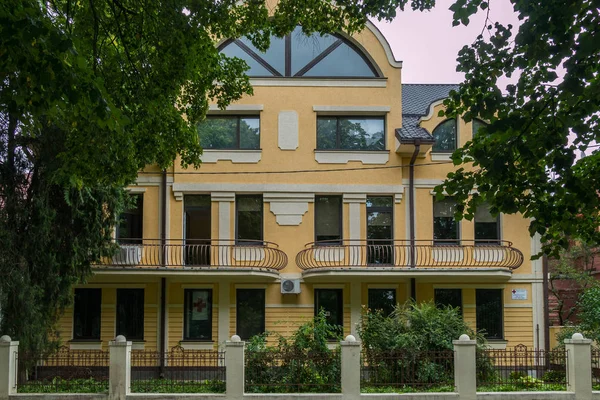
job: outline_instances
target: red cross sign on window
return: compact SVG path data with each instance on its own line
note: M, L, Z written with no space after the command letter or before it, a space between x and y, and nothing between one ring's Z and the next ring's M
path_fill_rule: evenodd
M197 312L202 312L207 305L207 304L202 298L198 298L196 302L192 305L196 308Z

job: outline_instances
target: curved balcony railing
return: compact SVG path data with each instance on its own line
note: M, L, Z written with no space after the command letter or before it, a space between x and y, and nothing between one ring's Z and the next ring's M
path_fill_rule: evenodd
M279 249L277 244L263 241L247 241L239 242L224 240L166 240L164 246L159 239L118 239L118 249L113 257L103 259L99 266L108 266L141 268L148 267L167 267L180 268L184 267L197 268L242 268L276 270L282 270L287 264L287 255Z
M367 268L371 267L394 268L411 268L414 258L414 268L503 268L514 270L522 265L524 257L521 251L513 247L511 242L504 241L492 243L488 242L463 241L459 244L449 242L445 243L417 240L413 251L409 240L345 240L343 241L330 241L314 242L306 244L306 248L298 253L296 257L296 263L302 270L311 270L323 268Z

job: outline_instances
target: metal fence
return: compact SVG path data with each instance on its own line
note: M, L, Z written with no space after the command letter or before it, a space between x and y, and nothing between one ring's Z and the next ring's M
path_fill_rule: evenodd
M258 351L245 351L245 391L251 393L341 393L341 356L339 351L331 351L315 353L311 353L290 351L282 352L275 349L269 349Z
M388 387L398 389L398 391L416 391L434 388L438 391L454 391L454 351L421 351L400 350L396 351L363 351L361 359L361 388L370 387L377 388Z
M478 350L476 362L477 370L477 385L478 391L485 391L560 390L566 390L567 380L566 365L567 353L565 349L549 350L551 351L529 349L521 344L511 349L498 350L494 349Z
M42 356L35 356L22 353L14 354L18 367L15 384L18 393L99 393L108 391L109 367L109 352L100 350L71 350L66 346L60 348L57 352Z
M209 350L186 350L179 346L175 346L162 357L160 352L149 350L132 350L131 355L131 393L225 393L225 353L221 351Z
M592 347L591 354L592 383L593 390L600 390L600 348Z

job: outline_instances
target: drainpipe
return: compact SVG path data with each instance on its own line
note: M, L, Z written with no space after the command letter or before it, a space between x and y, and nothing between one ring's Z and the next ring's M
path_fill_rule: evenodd
M160 245L161 251L161 267L166 268L166 243L167 221L166 215L167 199L167 173L166 169L162 171L161 188L161 206L160 210L161 232ZM161 277L161 293L160 322L161 326L160 351L160 367L159 372L161 379L164 375L166 345L166 277Z
M544 324L544 330L545 350L548 351L550 350L550 346L549 311L549 291L548 284L549 286L548 277L549 272L548 257L544 253L542 260L543 282L543 290Z
M410 268L416 268L415 228L415 215L414 182L414 165L420 150L421 141L419 139L415 139L414 144L416 145L409 164L409 215L410 237ZM411 299L416 302L416 279L411 277Z

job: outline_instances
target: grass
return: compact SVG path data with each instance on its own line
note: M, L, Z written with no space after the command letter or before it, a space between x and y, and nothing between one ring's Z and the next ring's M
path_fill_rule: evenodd
M17 389L18 393L104 393L108 392L109 380L97 380L93 378L79 379L69 379L55 378L50 381L30 381L24 385L20 385Z

